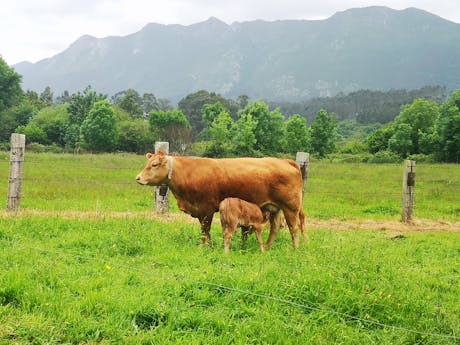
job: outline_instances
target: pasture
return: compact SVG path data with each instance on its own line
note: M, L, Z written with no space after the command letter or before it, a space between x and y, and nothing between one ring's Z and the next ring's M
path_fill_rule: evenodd
M19 214L0 212L0 344L370 344L460 344L460 231L460 165L418 165L417 170L415 218L433 225L431 232L399 225L402 167L398 165L337 164L317 162L311 163L304 207L308 217L309 240L294 253L288 232L282 230L272 249L261 255L255 236L250 236L246 248L242 248L239 234L233 238L230 255L223 255L219 223L212 224L213 248L199 248L199 222L178 212L175 202L171 199L171 216L156 216L153 211L153 188L138 186L133 180L145 161L143 157L134 155L62 155L26 153L22 208ZM8 153L0 153L0 207L5 209L8 174ZM330 226L344 222L362 230L339 231ZM381 225L372 230L366 228L367 220ZM451 231L444 230L446 223Z

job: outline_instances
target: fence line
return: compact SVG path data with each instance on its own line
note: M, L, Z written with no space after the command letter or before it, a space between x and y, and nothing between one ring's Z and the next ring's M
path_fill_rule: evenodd
M352 186L346 185L338 191L328 191L327 181L323 181L318 177L310 174L308 177L308 191L306 195L306 201L308 204L309 196L314 195L333 195L335 199L346 198L351 198L352 202L346 207L354 209L362 209L364 206L355 205L358 198L358 204L363 198L373 202L380 197L388 197L394 200L394 205L399 204L400 208L409 210L410 211L415 209L414 201L413 186L410 203L404 202L404 200L401 208L401 193L397 187L401 180L395 176L391 175L391 182L394 182L395 188L389 189L389 192L383 192L379 190L369 191L362 193L354 190ZM135 167L131 168L123 167L97 166L97 154L93 161L85 161L80 165L68 161L59 162L59 168L68 167L80 169L87 173L82 178L78 179L78 184L85 185L95 182L87 174L94 173L112 171L128 171L132 172L133 179L128 181L124 179L112 177L113 182L97 182L102 186L122 186L135 185L134 180L135 173L138 171ZM63 178L58 179L54 178L28 176L26 172L26 177L22 179L26 183L35 183L58 184L62 183L77 182L76 178L65 179ZM357 176L358 167L368 166L368 163L345 163L351 170L342 173L342 178L349 176L356 178L359 174ZM306 172L308 172L309 162L309 154L298 152L298 159L302 158L300 164L304 167ZM37 156L33 161L27 160L27 165L50 167L51 162L39 160ZM313 165L320 170L323 162L318 162ZM420 204L429 204L429 201L416 200ZM418 196L426 195L423 191ZM6 159L0 162L9 163ZM111 174L107 173L109 179ZM403 196L407 195L403 191ZM162 199L157 196L157 200ZM393 167L397 164L391 164ZM379 205L373 205L374 208ZM157 191L161 189L157 187Z
M183 283L189 283L203 285L226 290L232 292L248 295L264 299L298 308L319 312L369 324L397 331L433 337L460 340L460 337L452 335L428 332L420 331L400 326L389 325L378 321L366 319L333 310L329 310L295 302L290 300L268 295L258 293L251 291L227 286L220 284L203 281L197 281L185 278L181 278ZM46 249L34 246L31 246L5 239L0 238L0 242L7 243L13 246L15 245L26 249L59 255L62 255L87 260L98 261L112 268L117 266L110 265L110 261L104 258L84 255L55 250ZM123 265L117 265L120 267L129 271L136 271L142 273L146 273L146 271L133 266ZM176 281L179 278L174 277Z

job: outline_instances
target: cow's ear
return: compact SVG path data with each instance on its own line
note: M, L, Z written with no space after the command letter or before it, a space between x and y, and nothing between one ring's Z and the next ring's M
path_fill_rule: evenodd
M149 159L154 155L151 153L147 153L146 156L147 159Z

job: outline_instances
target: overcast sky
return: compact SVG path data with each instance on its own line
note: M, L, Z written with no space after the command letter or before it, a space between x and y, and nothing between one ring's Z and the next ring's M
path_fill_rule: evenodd
M187 25L202 21L212 16L216 17L229 24L238 21L247 21L259 19L270 21L282 19L325 19L337 12L356 7L385 6L398 10L410 7L417 7L460 24L460 4L458 0L385 0L377 1L327 0L312 1L306 0L138 0L11 0L2 2L0 10L0 54L9 65L24 61L36 62L65 50L70 44L83 35L87 34L100 38L108 36L123 36L138 31L149 22L165 24L180 24Z

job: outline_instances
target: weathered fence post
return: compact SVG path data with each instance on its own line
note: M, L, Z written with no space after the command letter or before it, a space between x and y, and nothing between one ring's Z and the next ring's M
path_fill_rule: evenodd
M168 186L166 184L156 187L155 196L155 201L156 211L163 214L169 212L169 193ZM158 153L159 150L165 153L165 154L169 154L169 142L155 142L155 153Z
M11 136L10 166L9 185L7 207L7 211L15 211L19 210L20 206L21 196L22 192L23 168L25 149L25 135L13 133Z
M302 193L302 197L303 197L306 190L306 186L308 174L309 158L309 153L303 152L297 152L296 157L296 161L299 166L300 166L302 177L303 182Z
M411 160L405 160L404 162L402 199L402 221L405 222L411 221L413 217L414 204L415 186L415 161Z

